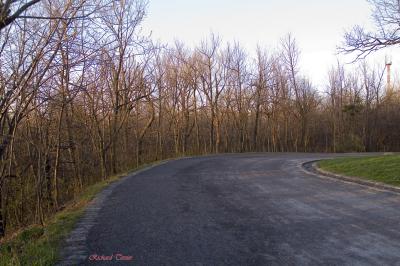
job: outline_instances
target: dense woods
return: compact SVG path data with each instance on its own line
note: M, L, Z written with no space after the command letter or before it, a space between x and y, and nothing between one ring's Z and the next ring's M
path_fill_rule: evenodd
M316 88L299 68L300 50L293 35L284 36L277 48L246 51L237 43L226 43L213 33L193 49L178 42L168 46L153 43L150 37L140 29L146 14L146 3L141 1L63 0L42 0L33 4L8 26L3 22L27 1L0 1L0 207L0 235L33 223L44 223L47 217L64 206L87 186L116 173L153 161L177 156L232 152L340 152L363 151L400 151L400 103L398 87L386 82L383 65L373 67L362 61L358 61L356 69L350 71L339 63L329 70L325 87Z

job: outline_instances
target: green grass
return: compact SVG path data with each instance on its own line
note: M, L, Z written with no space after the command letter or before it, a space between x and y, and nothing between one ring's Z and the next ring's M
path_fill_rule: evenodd
M108 179L97 183L85 189L78 199L71 203L63 210L57 213L47 221L44 226L36 225L31 226L3 240L0 244L0 266L37 265L39 266L54 265L59 258L59 250L63 240L72 230L75 224L83 214L86 206L97 194L110 184L115 181L128 174L124 173L108 178ZM143 168L150 165L144 165L138 169Z
M400 155L384 155L382 156L367 157L357 158L340 158L327 160L323 160L318 162L318 166L322 169L331 172L348 176L364 178L372 181L376 181L396 186L400 186Z

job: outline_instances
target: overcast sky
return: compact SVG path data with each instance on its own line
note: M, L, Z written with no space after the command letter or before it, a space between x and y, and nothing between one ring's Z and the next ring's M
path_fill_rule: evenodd
M373 27L371 16L372 11L371 7L366 0L301 0L163 0L150 0L148 8L148 15L143 25L145 30L151 30L153 38L164 43L173 44L175 40L179 40L192 47L208 36L212 32L218 34L225 41L237 41L250 52L255 51L257 45L273 49L279 45L279 40L290 32L296 39L301 51L301 72L309 76L315 85L322 89L326 82L328 69L335 64L338 57L336 53L336 47L342 43L344 31L356 24L366 25L369 29ZM376 64L384 64L384 55L390 53L395 63L397 59L392 49L370 57L370 61ZM341 61L349 63L350 59L339 56ZM396 71L396 62L392 67Z

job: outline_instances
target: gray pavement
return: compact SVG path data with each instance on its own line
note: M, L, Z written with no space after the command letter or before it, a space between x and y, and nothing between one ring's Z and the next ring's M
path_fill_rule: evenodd
M85 241L87 258L81 263L87 265L400 265L400 194L368 188L364 186L316 176L305 172L300 166L302 162L337 155L280 153L276 154L249 154L213 156L175 160L127 178L115 186L102 201L96 217L91 221Z

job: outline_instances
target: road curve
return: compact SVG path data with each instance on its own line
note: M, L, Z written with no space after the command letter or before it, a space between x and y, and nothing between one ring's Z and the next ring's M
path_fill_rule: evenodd
M400 195L368 188L364 186L323 178L304 172L299 165L303 162L333 155L305 154L242 154L213 156L176 160L127 178L116 187L104 202L95 223L91 228L86 239L86 247L90 256L82 264L91 265L313 265L400 265Z

